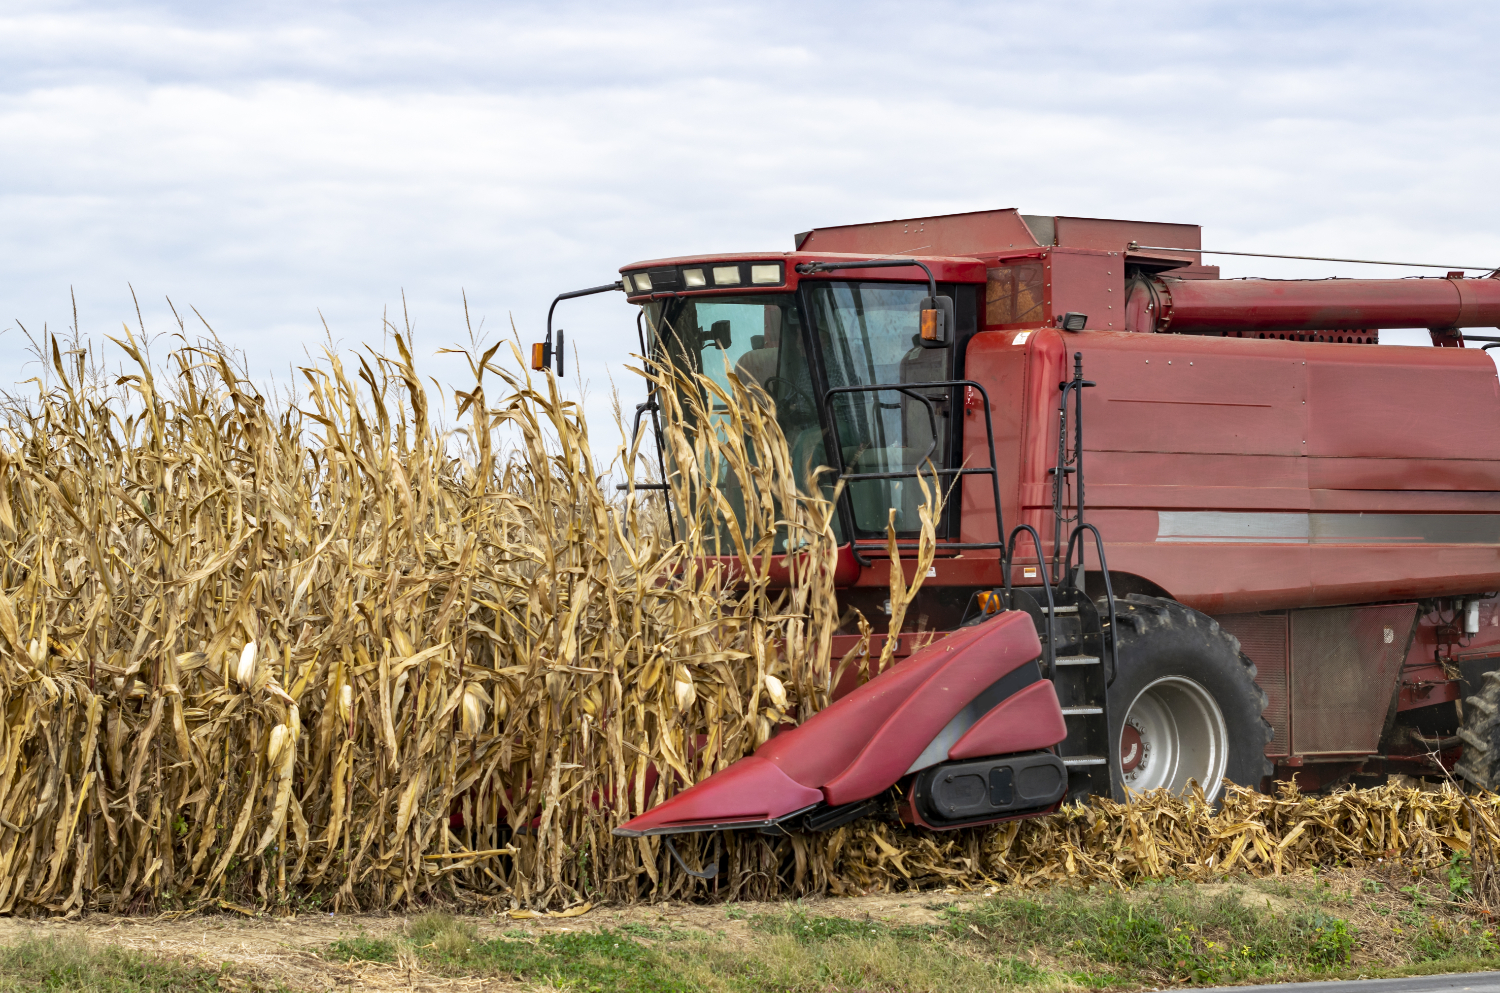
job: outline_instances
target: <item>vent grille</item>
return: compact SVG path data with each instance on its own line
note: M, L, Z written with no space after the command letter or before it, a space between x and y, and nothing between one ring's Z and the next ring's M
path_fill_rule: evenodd
M1269 614L1240 614L1215 617L1221 626L1240 641L1242 652L1254 662L1257 668L1257 682L1267 695L1268 703L1263 715L1273 728L1273 737L1266 750L1267 756L1278 757L1290 754L1290 727L1288 707L1288 616L1284 613Z

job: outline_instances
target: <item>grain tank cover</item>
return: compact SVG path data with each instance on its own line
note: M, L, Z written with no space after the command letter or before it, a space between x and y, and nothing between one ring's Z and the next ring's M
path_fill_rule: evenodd
M1217 277L1217 267L1203 267L1201 261L1201 229L1199 225L1029 214L1008 208L1002 209L819 228L795 236L798 251L864 254L870 256L911 254L980 257L993 257L1036 248L1061 247L1127 254L1127 259L1155 271L1190 268L1197 277ZM1164 245L1183 248L1180 252L1126 252L1132 242L1143 245Z

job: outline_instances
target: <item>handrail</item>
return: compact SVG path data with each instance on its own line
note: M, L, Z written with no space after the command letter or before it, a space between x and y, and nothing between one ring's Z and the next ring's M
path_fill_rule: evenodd
M637 310L637 334L643 362L648 378L647 401L636 406L631 439L633 444L638 437L642 413L650 412L662 483L656 484L635 484L631 471L632 483L627 488L661 490L664 494L665 509L671 541L675 544L677 539L670 487L665 463L664 440L659 417L660 406L656 398L658 384L655 378L655 370L645 340L643 323L644 307Z
M1095 525L1081 522L1073 530L1069 540L1068 553L1068 563L1071 564L1073 545L1085 529L1093 533L1096 543L1096 548L1100 561L1110 625L1110 668L1105 685L1112 683L1118 670L1118 633L1116 627L1117 620L1114 596L1101 534ZM1080 541L1079 550L1079 563L1083 565L1084 552ZM1071 572L1068 582L1072 585Z
M872 387L835 387L825 391L824 398L825 412L830 415L829 422L833 430L835 441L839 442L836 423L832 418L831 402L835 394L841 393L894 391L914 398L922 402L928 414L932 441L927 451L916 462L919 466L930 459L937 446L937 428L935 412L930 398L915 392L912 384L901 384ZM857 478L896 478L887 474L857 474ZM842 460L842 446L839 444L840 460ZM852 478L842 474L840 478Z
M1002 564L1002 573L1007 606L1013 608L1011 570L1016 539L1023 530L1032 536L1037 555L1042 587L1046 592L1047 605L1046 628L1047 637L1043 652L1047 670L1045 675L1050 679L1055 669L1054 623L1055 613L1055 602L1052 587L1041 548L1039 535L1035 528L1028 524L1019 524L1011 531Z
M1082 389L1096 385L1082 378L1082 352L1074 352L1074 378L1060 383L1059 425L1057 465L1049 471L1053 479L1054 543L1053 547L1054 571L1060 568L1071 568L1071 560L1060 564L1056 559L1062 542L1065 521L1081 526L1085 507L1082 432ZM1076 493L1074 501L1077 517L1065 519L1063 495L1069 473L1077 473ZM1068 455L1068 399L1071 392L1074 398L1074 427L1075 437L1071 461Z
M966 378L918 383L904 383L835 387L826 390L823 397L823 407L833 444L833 458L841 480L856 481L879 479L917 478L923 474L921 463L928 460L936 450L937 436L935 413L931 399L913 391L925 389L968 387L977 390L981 396L986 430L986 442L990 461L989 467L931 468L930 475L958 477L961 498L961 480L964 475L985 474L991 478L997 529L995 542L945 542L940 548L957 551L966 550L1005 549L1003 517L999 491L991 408L987 390L978 382ZM879 473L848 473L844 466L842 445L832 407L832 399L839 394L867 393L893 390L920 399L928 410L933 437L932 445L914 470ZM853 514L849 507L850 497L847 486L843 495L841 514L847 522L851 550L862 566L873 564L860 553L854 534ZM898 550L917 546L898 543Z

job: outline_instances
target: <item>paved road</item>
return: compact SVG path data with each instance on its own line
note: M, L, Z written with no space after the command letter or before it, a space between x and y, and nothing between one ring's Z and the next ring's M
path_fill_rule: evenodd
M1492 972L1384 979L1310 982L1212 988L1199 993L1246 993L1252 989L1288 993L1306 991L1310 993L1500 993L1500 971Z

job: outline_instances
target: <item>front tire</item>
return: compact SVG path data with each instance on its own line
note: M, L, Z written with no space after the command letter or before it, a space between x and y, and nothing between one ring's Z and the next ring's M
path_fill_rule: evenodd
M1174 601L1132 594L1117 602L1118 669L1108 695L1114 777L1118 792L1129 795L1160 787L1181 795L1196 781L1211 802L1221 799L1225 781L1258 789L1274 769L1264 753L1273 731L1262 715L1268 698L1255 681L1255 665L1239 651L1239 642L1211 618Z

